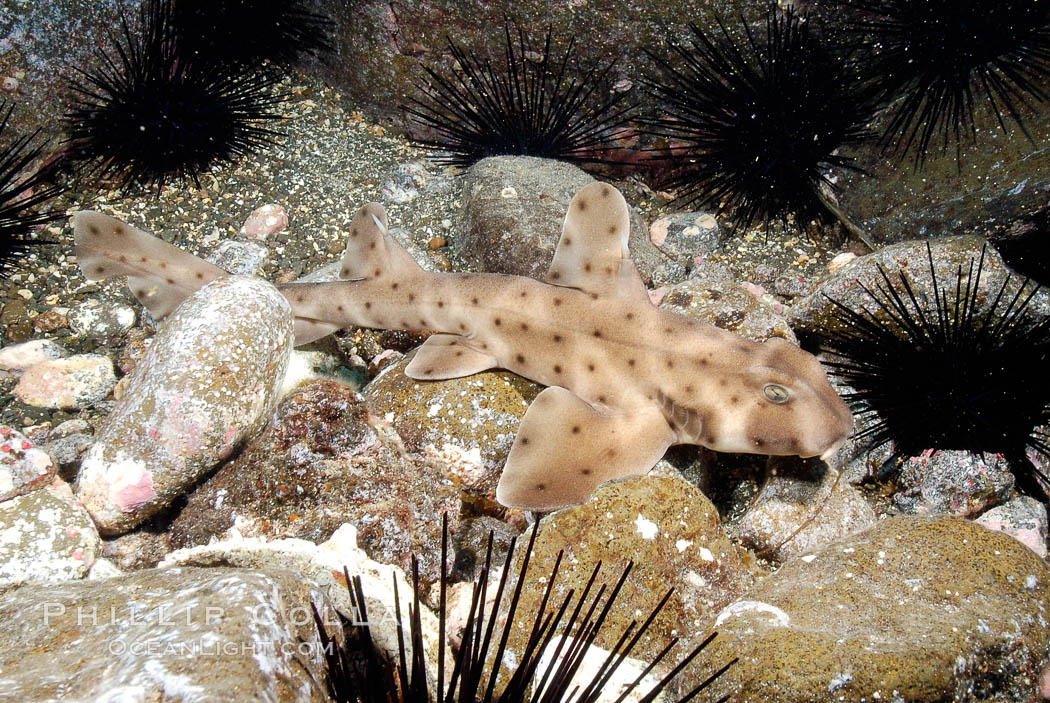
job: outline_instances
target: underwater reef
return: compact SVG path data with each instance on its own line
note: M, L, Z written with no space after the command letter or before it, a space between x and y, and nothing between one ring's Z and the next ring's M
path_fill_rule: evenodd
M22 701L111 696L302 700L1034 701L1050 696L1046 352L1050 310L1042 248L1050 186L1046 10L1008 2L996 18L974 4L816 0L786 11L761 1L632 3L290 2L252 13L247 2L1 3L0 73L8 221L0 314L0 562L4 688ZM965 54L974 11L987 38L964 66L940 60L928 40L939 33Z

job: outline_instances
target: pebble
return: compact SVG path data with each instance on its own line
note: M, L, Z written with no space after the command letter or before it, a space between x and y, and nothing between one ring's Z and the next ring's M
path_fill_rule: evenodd
M960 450L928 451L919 456L908 459L901 468L897 483L900 490L893 497L894 504L905 513L930 515L951 514L965 517L975 515L1005 500L1014 486L1014 478L1006 461L1000 456L986 453L982 455Z
M1001 505L993 508L976 518L975 522L991 529L998 530L1015 538L1042 558L1047 558L1048 517L1046 505L1030 497L1018 496Z
M14 396L21 402L34 407L56 409L82 409L105 400L117 382L112 361L107 357L95 354L83 354L65 358L45 361L35 364L24 372L13 391Z
M100 538L87 512L73 496L68 486L59 481L52 485L0 502L0 586L17 584L29 581L60 581L85 578L101 549Z
M0 348L0 370L20 373L39 362L58 359L68 356L69 352L56 342L46 339L33 340Z
M267 261L268 251L265 247L253 242L228 240L220 244L213 253L208 256L207 260L222 269L236 275L256 275Z
M76 490L104 534L111 535L127 531L179 497L204 474L262 428L276 402L292 344L291 314L285 297L262 279L233 276L213 281L192 295L170 316L134 370L126 390L82 462Z
M37 490L43 486L50 483L55 474L56 467L47 453L34 445L27 437L16 429L0 425L0 502Z
M68 325L76 335L90 339L102 341L112 340L125 334L135 325L137 317L135 309L120 301L108 299L89 298L71 309L67 316Z
M284 230L289 225L289 217L284 207L279 204L266 204L253 211L246 220L239 232L241 236L253 239L264 239Z

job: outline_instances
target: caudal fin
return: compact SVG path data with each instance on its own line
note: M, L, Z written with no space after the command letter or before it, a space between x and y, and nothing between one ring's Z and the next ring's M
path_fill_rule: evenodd
M228 275L225 271L162 240L109 216L90 211L78 211L73 217L75 252L81 270L87 280L97 280L120 275L128 275L128 285L135 297L159 320L171 312L187 297L211 280ZM411 257L388 233L385 209L380 205L370 202L359 210L352 223L339 274L341 279L363 280L387 277L396 280L408 277L422 270ZM294 284L279 286L288 298L295 316L296 345L305 344L346 326L353 316L348 314L353 306L349 300L345 306L332 301L335 291L330 283Z
M90 211L79 211L73 215L75 255L86 280L97 280L120 275L128 275L128 285L134 295L157 320L163 318L188 296L210 281L228 275L225 271L162 240L109 216Z

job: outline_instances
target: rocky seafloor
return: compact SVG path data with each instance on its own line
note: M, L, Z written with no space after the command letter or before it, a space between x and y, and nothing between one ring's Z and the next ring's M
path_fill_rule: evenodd
M362 573L373 613L389 607L391 578L407 593L412 554L418 556L422 596L432 608L440 568L441 514L449 516L455 554L448 565L456 582L473 578L489 531L506 546L536 517L499 506L493 492L521 417L542 387L503 370L432 383L409 379L403 369L425 334L351 328L293 351L287 305L249 275L283 283L323 269L332 277L354 213L367 200L386 206L395 237L430 271L487 271L542 276L553 254L568 201L593 178L573 165L524 157L493 157L463 171L438 166L406 142L360 116L344 98L315 81L296 76L280 146L203 175L201 188L178 184L153 193L79 187L61 205L110 213L240 275L208 286L158 324L119 281L87 283L76 267L69 224L58 222L43 233L54 241L17 265L2 294L0 362L0 614L0 698L12 700L327 700L320 647L308 604L350 615L341 572ZM597 646L611 647L626 624L648 612L671 586L675 592L633 654L644 663L676 636L684 653L717 628L715 643L676 682L683 693L734 657L738 661L704 696L744 701L1029 701L1050 698L1050 581L1045 504L1015 493L1013 476L998 456L934 451L912 459L889 487L865 483L888 453L852 440L828 461L719 455L693 448L675 448L649 475L605 484L588 503L542 516L521 609L535 608L558 551L565 551L554 597L582 587L598 560L608 581L629 561L634 567ZM831 298L856 307L881 266L910 267L920 291L927 254L925 241L905 241L844 263L848 250L786 232L734 234L714 212L677 212L667 196L632 178L614 182L633 207L631 248L652 297L663 307L759 340L811 331L826 323ZM932 241L933 262L944 271L981 253L983 238L964 234ZM505 662L519 655L532 620L524 617L512 626ZM983 280L995 287L1010 270L989 250ZM432 628L424 641L431 652L439 646Z

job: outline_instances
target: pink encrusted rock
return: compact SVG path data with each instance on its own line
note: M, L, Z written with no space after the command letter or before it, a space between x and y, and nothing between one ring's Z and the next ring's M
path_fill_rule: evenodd
M43 361L34 365L25 371L13 391L13 395L21 402L36 407L69 409L82 408L104 400L116 384L116 378L111 360L105 356L93 354L84 354L67 358Z
M5 426L0 426L0 502L33 491L50 482L55 474L56 468L48 453L37 447L24 435L16 430Z
M267 204L256 209L246 220L240 231L241 236L256 239L262 239L281 231L289 225L289 220L286 210L279 204Z
M241 443L262 428L276 403L292 346L292 319L287 301L271 284L256 278L233 276L211 282L180 305L167 321L131 375L128 386L92 448L84 456L76 490L103 534L112 535L127 531L172 502Z

